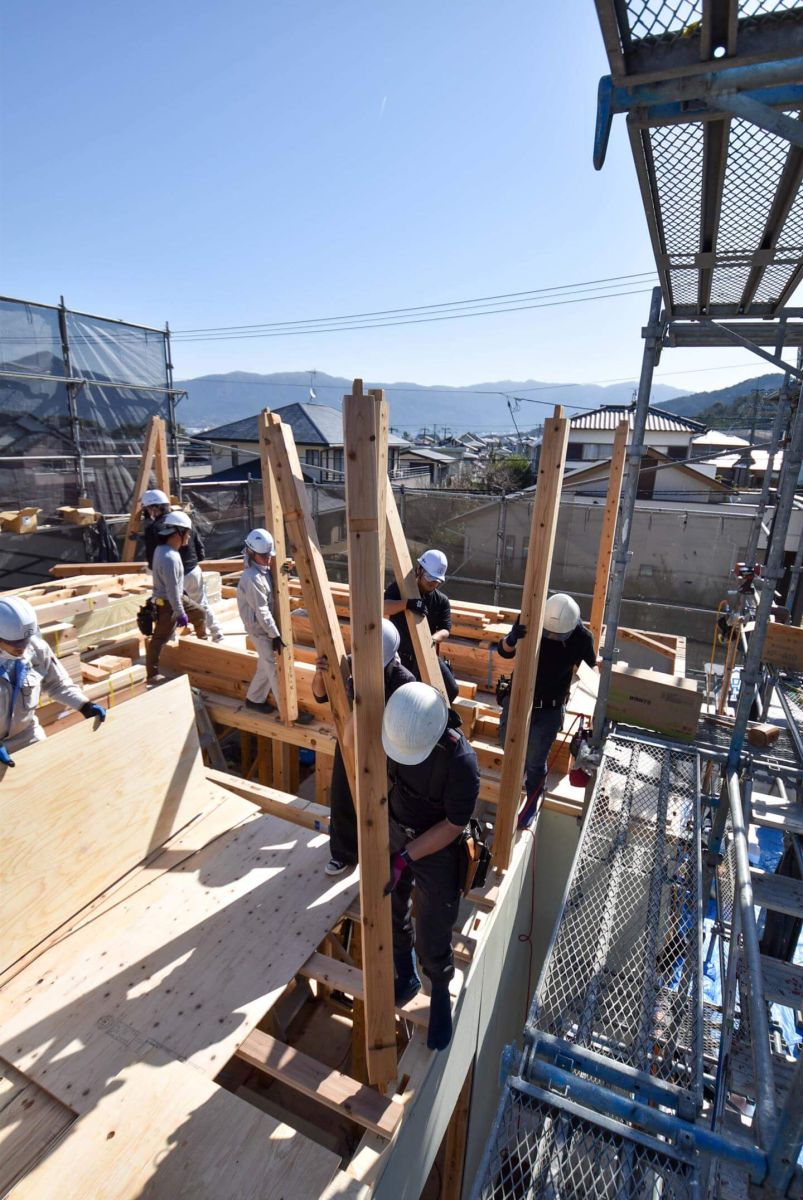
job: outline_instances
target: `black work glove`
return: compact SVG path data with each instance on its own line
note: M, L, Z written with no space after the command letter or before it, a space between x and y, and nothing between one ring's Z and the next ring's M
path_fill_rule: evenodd
M280 634L278 634L272 638L272 647L273 651L279 653L284 647L285 649L285 644L282 639Z
M527 631L527 627L521 623L521 612L506 637L506 641L511 647L515 646L518 641L524 639Z
M89 701L81 706L80 711L85 719L95 719L99 724L106 720L106 709L102 706L96 703Z
M406 610L420 614L424 614L426 611L426 606L422 598L415 598L406 600Z

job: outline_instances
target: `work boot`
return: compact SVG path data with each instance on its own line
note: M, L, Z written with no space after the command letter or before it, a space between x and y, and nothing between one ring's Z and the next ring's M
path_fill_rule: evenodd
M400 1007L413 998L419 991L421 987L421 980L416 970L414 948L393 954L396 974L394 986L394 1002L396 1007Z
M245 704L248 709L268 715L272 714L276 712L276 706L268 701L261 702L253 701L247 698L246 697Z
M430 999L430 1014L427 1037L427 1045L429 1049L438 1051L443 1050L449 1045L452 1035L451 1000L447 985L433 986Z

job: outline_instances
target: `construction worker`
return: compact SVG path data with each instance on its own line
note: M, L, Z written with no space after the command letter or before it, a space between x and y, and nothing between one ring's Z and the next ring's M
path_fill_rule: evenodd
M224 636L208 601L204 576L199 564L206 556L204 544L196 528L193 526L191 536L179 552L181 556L184 569L184 591L204 611L206 628L214 643L222 642ZM166 516L171 510L169 498L159 488L145 491L142 497L143 531L147 565L152 568L154 554L159 541L159 530Z
M399 655L403 665L419 679L420 675L404 611L411 611L426 615L433 643L438 652L441 645L449 637L452 623L449 598L440 589L440 585L445 581L448 563L444 552L430 548L419 557L415 573L419 594L415 599L401 600L399 587L395 581L388 586L384 594L384 615L393 621L399 631L400 637Z
M245 537L244 554L246 565L238 584L237 593L238 610L245 629L253 643L258 655L257 669L247 692L246 707L264 713L276 712L277 705L268 699L270 692L276 700L278 696L278 677L274 654L284 645L272 611L273 591L271 576L271 561L275 554L273 534L263 528L255 528Z
M388 758L391 876L386 891L391 891L396 1006L404 1005L422 986L415 962L416 945L423 969L431 984L430 1013L427 1042L429 1049L444 1050L452 1035L451 1005L448 986L453 974L452 932L459 906L464 862L458 841L479 797L480 776L475 752L458 728L459 720L438 690L419 681L402 686L388 699L383 720L382 741ZM416 887L416 917L414 930L412 914L412 888Z
M326 874L335 876L353 868L358 860L358 845L356 811L339 742L335 751L330 788L330 859L325 868ZM415 682L415 676L401 664L398 656L399 632L387 618L382 620L382 646L385 698L386 703L392 694L406 683ZM325 673L328 669L328 659L323 656L316 659L312 688L314 699L319 703L326 703L327 697ZM353 712L349 717L344 732L346 746L354 746ZM349 696L353 697L353 685L351 677L348 682Z
M157 610L157 618L146 651L146 668L148 680L154 680L158 674L158 666L162 648L172 636L177 626L184 628L191 622L197 636L201 639L206 640L205 613L184 591L184 569L179 549L191 539L192 527L189 517L181 510L165 514L157 532L159 543L155 551L152 565L153 597Z
M38 741L44 740L46 736L37 716L36 709L43 691L52 699L80 712L85 718L103 722L107 711L100 705L90 701L84 692L74 684L48 644L39 636L36 613L33 607L21 597L0 598L0 767L14 767L13 752Z
M592 635L582 624L578 603L568 594L558 593L547 599L537 669L526 756L525 781L527 799L518 817L518 828L526 828L532 820L547 777L549 752L563 724L566 702L575 669L582 661L595 668L597 660ZM525 639L527 630L518 618L507 635L498 642L497 651L503 659L515 658L517 644ZM499 735L500 745L505 744L510 696L509 691L502 703Z
M141 499L141 524L146 560L150 569L152 567L154 554L159 543L158 532L164 518L171 510L170 499L161 489L149 489L144 492Z

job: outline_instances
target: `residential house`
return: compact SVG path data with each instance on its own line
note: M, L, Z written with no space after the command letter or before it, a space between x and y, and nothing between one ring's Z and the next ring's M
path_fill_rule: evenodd
M292 430L305 477L309 482L344 483L343 430L341 411L326 405L306 402L290 404L274 411ZM250 473L255 478L258 473L255 464L259 457L257 419L256 415L207 430L196 437L210 444L212 480L221 472L242 466L242 480ZM399 452L409 446L409 442L392 434L388 438L388 469L391 477L399 471Z
M627 419L632 431L636 406L604 405L598 409L578 414L571 418L566 463L566 471L584 468L590 463L610 459L616 428L623 419ZM648 412L643 444L673 459L689 458L692 439L706 432L706 425L650 405Z
M401 450L399 456L399 468L397 476L406 486L427 487L438 487L445 486L448 480L458 474L462 458L435 448L419 446L410 446Z

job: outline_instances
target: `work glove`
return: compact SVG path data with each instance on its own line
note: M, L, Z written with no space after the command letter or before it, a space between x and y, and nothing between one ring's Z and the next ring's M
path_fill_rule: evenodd
M182 613L177 617L176 622L177 626L182 627L182 628L187 627L189 623L189 619L186 613Z
M426 606L422 598L409 599L406 602L406 610L420 615L426 613Z
M79 710L85 719L95 718L101 724L106 718L106 709L100 705L92 702L87 702L81 706Z
M281 651L285 646L280 634L276 634L272 639L272 647L273 651L277 653Z
M511 647L515 646L518 641L524 639L526 635L527 627L521 623L521 613L514 623L506 637L506 641Z
M0 765L12 767L16 766L8 751L4 745L0 744Z
M410 859L406 849L402 849L391 856L390 866L391 870L391 875L390 879L386 885L383 894L388 895L395 889L405 871L410 864Z

